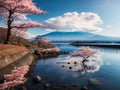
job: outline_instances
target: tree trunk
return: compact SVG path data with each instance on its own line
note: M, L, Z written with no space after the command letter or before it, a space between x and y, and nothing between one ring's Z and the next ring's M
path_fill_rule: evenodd
M87 61L88 61L85 57L82 62L83 68L83 69L86 73L88 68L87 65L84 63Z
M8 28L6 38L4 44L8 44L11 33L11 28L12 30L11 25L13 21L13 19L12 14L13 14L12 10L9 10L9 14L7 24Z
M12 29L8 28L6 38L4 44L8 44L9 39L11 34L11 30Z
M21 37L19 35L17 42L18 46L19 45L21 41Z

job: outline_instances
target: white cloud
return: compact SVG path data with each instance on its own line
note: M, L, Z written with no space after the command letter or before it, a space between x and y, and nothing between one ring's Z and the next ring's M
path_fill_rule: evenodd
M78 31L82 31L80 30L84 31L93 32L97 32L102 30L103 29L97 26L103 23L103 22L100 17L100 15L99 17L96 13L86 12L79 13L75 12L66 12L68 13L64 13L64 15L56 17L51 18L45 21L44 22L44 23L48 28L49 31L62 31L69 32L73 31L71 32Z
M37 36L35 35L34 35L28 32L25 32L24 36L23 37L23 38L28 39L35 38Z
M111 28L111 25L106 25L106 28Z

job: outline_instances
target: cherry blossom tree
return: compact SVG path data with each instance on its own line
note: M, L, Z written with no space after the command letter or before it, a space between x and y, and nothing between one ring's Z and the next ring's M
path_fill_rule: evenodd
M20 44L23 38L27 39L28 37L27 33L28 35L27 31L26 33L23 29L21 30L12 30L12 34L10 40L12 39L12 41L16 41L18 45L19 44Z
M36 27L44 27L44 26L36 22L34 22L30 20L27 19L26 15L29 14L43 14L47 13L43 11L35 6L35 4L31 1L33 0L0 0L0 16L3 20L6 25L8 30L7 31L6 39L4 43L6 43L7 44L9 40L11 33L11 32L13 29L20 30L25 30L25 31L29 29L29 28Z
M84 62L89 61L88 58L97 58L97 54L100 53L95 49L94 49L87 47L82 47L78 49L79 50L72 53L71 54L74 58L74 56L78 56L82 57L82 59L83 71L87 71L88 69L88 65ZM94 60L93 59L93 61L94 61Z
M98 53L98 51L94 49L87 47L82 47L78 49L79 50L72 53L70 54L73 56L79 56L83 58L83 64L85 61L89 61L87 59L91 57L97 58L96 57L96 56Z

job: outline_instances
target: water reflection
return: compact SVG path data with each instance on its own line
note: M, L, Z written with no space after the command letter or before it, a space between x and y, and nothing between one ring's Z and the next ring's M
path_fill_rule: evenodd
M87 86L91 89L89 90L120 90L120 84L119 86L120 81L120 77L119 79L120 73L120 51L119 49L111 49L113 48L106 49L108 48L93 47L89 46L92 48L99 50L101 52L98 56L97 54L97 59L91 58L89 58L89 62L85 61L86 67L82 62L82 58L78 57L72 57L68 54L64 55L59 55L58 57L44 60L40 60L36 61L35 66L33 69L31 76L33 75L37 75L41 76L43 82L47 83L46 82L50 84L50 88L47 89L50 90L81 90L82 85L83 86ZM44 90L41 83L37 85L32 84L32 82L30 78L26 83L26 85L28 88L28 90ZM72 52L77 50L79 48L68 45L69 46L61 45L61 49L64 51L68 51ZM101 82L103 84L101 85L96 85L96 80ZM78 85L78 87L74 89L70 89L73 87L73 83L74 84ZM53 87L58 87L58 89L54 89ZM64 85L68 86L66 87L68 88L64 88Z
M66 59L62 59L58 61L56 61L56 62L60 68L63 68L64 70L73 71L81 72L81 74L85 74L83 73L88 72L93 73L99 70L101 66L102 64L103 66L103 62L101 58L101 57L100 53L97 57L97 59L93 58L89 58L89 60L88 60L83 63L83 62L82 58L78 57L71 57L71 56L64 58Z

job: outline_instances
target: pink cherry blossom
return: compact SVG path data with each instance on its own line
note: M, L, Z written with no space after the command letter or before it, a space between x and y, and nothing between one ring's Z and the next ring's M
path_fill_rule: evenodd
M3 84L0 84L0 90L4 90L8 88L9 87L13 87L20 84L23 84L27 79L24 77L27 72L28 72L29 68L29 66L25 65L27 66L23 66L19 67L13 69L15 70L12 70L10 74L5 74L4 77L5 79Z
M26 15L29 14L43 14L47 13L42 10L36 7L34 3L33 4L32 0L0 0L0 15L1 15L4 22L7 26L7 34L6 38L5 43L8 43L12 30L17 30L26 31L31 28L36 27L40 28L40 27L44 28L46 26L43 26L43 25L36 22L31 21L28 19L27 19Z
M79 50L72 53L70 54L73 56L79 56L86 60L87 58L92 57L96 57L96 54L99 52L97 50L87 47L82 47L78 49Z

